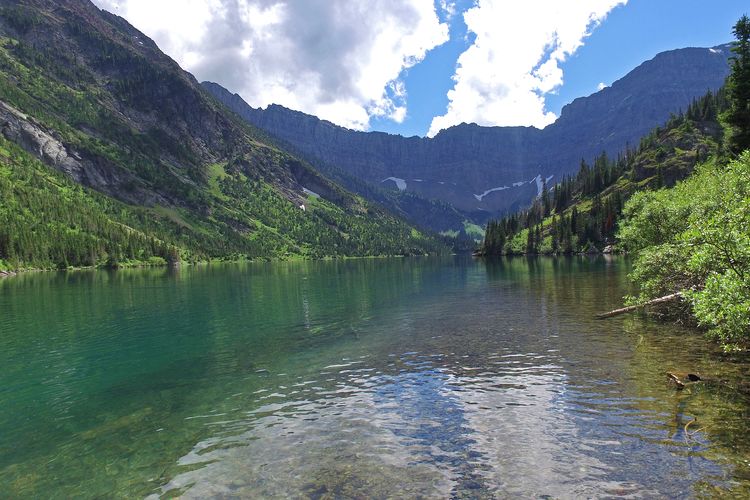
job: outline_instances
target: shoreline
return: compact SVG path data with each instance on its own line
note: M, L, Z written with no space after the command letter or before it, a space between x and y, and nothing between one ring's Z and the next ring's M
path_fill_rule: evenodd
M55 268L40 268L30 267L11 270L0 270L0 280L30 273L67 272L100 270L115 271L120 270L156 268L179 268L183 266L204 266L214 264L264 263L303 261L332 261L418 257L424 257L446 255L460 255L461 253L452 252L448 254L387 255L351 256L330 256L315 258L310 258L299 256L247 259L242 258L225 260L220 258L208 260L190 261L179 261L175 263L151 263L143 262L125 263L115 267L103 265L99 266L71 266L63 269ZM487 254L476 252L469 252L465 254L475 258L502 258L525 257L544 257L601 256L626 256L626 252L618 251L612 252L532 253Z
M614 250L612 251L598 251L562 252L530 252L496 253L473 252L471 256L485 258L508 257L549 257L572 256L595 256L618 255L623 256L627 255L627 252L622 250Z
M183 266L201 266L215 264L228 264L272 262L353 260L368 259L398 258L415 257L436 256L440 254L419 254L417 255L381 255L359 256L331 256L316 258L310 258L299 256L265 258L247 259L230 259L226 260L219 258L210 260L188 261L180 261L173 263L163 263L153 264L145 263L122 264L116 267L106 266L71 266L63 269L55 268L37 268L31 267L12 270L0 270L0 279L13 277L30 273L64 272L101 270L112 271L134 269L159 268L179 268Z
M122 264L116 267L104 266L71 266L63 269L55 268L39 268L31 267L12 270L0 270L0 280L30 273L67 272L101 270L115 271L120 270L156 268L179 268L183 266L202 266L214 264L267 263L301 261L324 261L378 259L393 258L422 257L449 255L453 256L463 254L454 252L449 254L388 255L350 256L331 256L316 258L310 258L298 256L248 259L219 259L192 261L181 261L174 263L160 263L156 264L142 263ZM606 252L536 253L486 254L475 252L468 252L465 254L475 258L502 258L525 257L550 257L583 256L602 256L615 255L624 256L628 253L619 251L610 253Z

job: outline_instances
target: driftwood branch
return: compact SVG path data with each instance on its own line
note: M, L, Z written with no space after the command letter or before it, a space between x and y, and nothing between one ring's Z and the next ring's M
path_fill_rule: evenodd
M635 311L642 308L676 300L682 297L681 291L676 293L650 300L641 304L626 307L614 310L609 312L596 315L596 319L604 319Z

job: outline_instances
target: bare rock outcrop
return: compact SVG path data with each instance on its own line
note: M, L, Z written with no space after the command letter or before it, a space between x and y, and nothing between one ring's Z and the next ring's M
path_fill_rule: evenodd
M129 203L150 205L166 202L162 197L141 187L137 178L125 170L98 158L85 158L65 145L53 132L49 131L34 119L0 100L0 132L4 138L15 143L48 165L60 171L76 182L103 192Z

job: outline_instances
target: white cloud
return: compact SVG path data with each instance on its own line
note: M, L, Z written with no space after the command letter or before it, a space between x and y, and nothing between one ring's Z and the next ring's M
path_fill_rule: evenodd
M597 87L597 90L600 91L608 87L608 86L606 83L602 82L600 82Z
M476 0L475 6L465 12L464 17L468 30L476 36L474 42L458 59L456 71L453 77L455 85L448 93L449 102L446 114L433 119L428 135L432 136L442 129L464 122L489 126L530 125L541 128L556 120L555 114L545 110L544 95L554 91L564 82L561 63L583 45L584 40L615 6L625 4L627 0L522 0L515 1L491 0Z
M401 122L406 118L406 94L399 78L404 70L420 62L429 50L448 40L448 25L439 21L434 0L94 0L99 6L122 16L153 39L167 53L198 78L215 81L240 94L252 106L264 106L275 103L306 112L351 128L367 130L371 117L382 116Z

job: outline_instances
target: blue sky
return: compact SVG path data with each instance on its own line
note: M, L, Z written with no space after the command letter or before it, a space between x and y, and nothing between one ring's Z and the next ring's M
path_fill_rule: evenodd
M214 81L241 95L252 107L265 107L274 103L317 116L349 128L412 135L434 135L444 128L464 122L490 126L530 125L542 128L555 120L566 103L596 91L600 84L608 85L661 51L691 46L708 47L731 41L732 24L750 8L746 0L445 0L123 0L93 0L101 7L125 18L198 79Z
M596 92L600 83L610 84L640 64L662 51L685 47L709 47L732 41L731 28L741 15L750 12L750 5L746 1L724 0L709 2L702 0L630 0L626 5L616 7L585 41L584 45L561 66L564 72L564 83L556 92L545 95L546 109L558 115L563 106L576 98ZM400 124L381 116L371 120L371 129L408 136L425 134L433 117L445 111L448 101L446 94L453 85L451 78L458 57L471 42L465 39L467 29L460 16L456 15L451 24L450 41L430 51L421 63L403 72L408 99L408 112L405 120ZM460 11L470 7L473 1L468 0L456 3Z

